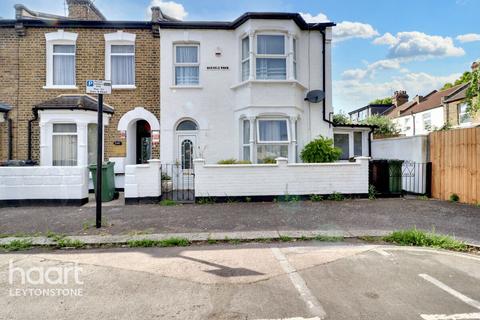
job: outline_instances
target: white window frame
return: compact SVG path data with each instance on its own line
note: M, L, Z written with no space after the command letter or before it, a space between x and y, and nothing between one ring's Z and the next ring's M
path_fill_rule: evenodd
M200 85L201 78L200 71L201 71L200 66L200 44L198 43L174 43L173 48L173 80L172 78L173 87L199 87ZM176 82L176 67L198 67L199 72L198 73L198 82L195 84L185 84L177 85ZM176 53L177 47L196 47L197 49L197 63L178 63L176 60Z
M253 49L254 55L254 70L250 72L254 72L255 78L260 81L286 81L289 76L288 48L288 35L284 33L280 32L260 32L255 34L254 51ZM281 59L285 60L285 79L258 79L257 72L257 59ZM284 40L284 54L258 54L258 36L283 36Z
M134 80L133 84L112 85L112 89L136 89L136 61L135 57L136 53L136 45L135 47L136 34L123 32L124 31L117 31L117 32L104 35L105 43L105 80L111 80L111 55L112 57L111 48L112 45L133 45L134 47ZM132 55L130 54L114 54L117 55Z
M73 54L76 62L76 42L78 35L77 33L68 32L64 32L64 30L58 30L58 31L45 34L46 42L46 83L43 89L79 89L76 85L76 64L74 62L74 67L75 83L72 85L53 85L53 57L54 53L53 51L54 45L71 45L75 46L75 53Z
M422 120L423 126L425 131L430 131L432 128L432 117L431 112L427 112L422 114ZM426 125L427 119L425 118L428 118L428 123L429 121L428 129L427 127L427 123Z
M64 121L66 122L53 122L52 125L51 137L51 141L52 151L51 149L52 157L52 166L56 166L53 163L53 157L54 147L53 149L54 141L54 137L57 136L76 136L77 140L77 148L76 146L77 152L76 150L77 156L76 163L75 167L79 165L79 139L78 130L79 132L78 124L75 122L70 122ZM54 129L55 125L63 125L61 124L75 125L75 132L54 132Z
M241 119L241 144L242 148L241 152L242 160L247 160L253 162L253 159L250 159L251 158L251 152L250 148L251 148L250 140L251 132L254 128L252 128L252 124L248 118L245 118ZM245 123L248 123L249 132L248 133L247 141L245 141ZM246 159L245 158L245 148L248 148L249 152L249 159Z
M264 117L266 118L257 118L256 121L256 126L257 144L268 144L287 145L291 142L290 127L289 120L286 118L282 118L278 117L274 118L268 118ZM287 140L285 141L262 141L260 138L260 123L263 121L285 121L287 130Z
M250 38L248 35L241 38L240 51L240 70L241 72L240 77L242 82L248 81L250 78L252 71L253 70L250 70L251 65L250 61L251 57L250 53L252 49L250 47ZM245 62L248 62L249 73L248 74L245 80L243 77L243 66ZM248 49L247 56L244 58L242 57L243 53L243 41L246 40L248 44Z
M292 78L296 80L298 76L298 66L297 62L298 56L298 40L296 37L292 37ZM287 63L288 65L288 60Z
M468 112L468 107L467 103L464 102L459 104L458 103L457 108L458 124L461 125L467 125L471 124L472 120L471 117ZM468 121L462 122L461 120L463 115L467 115L468 117ZM466 107L465 112L463 112L461 113L460 111L462 107Z

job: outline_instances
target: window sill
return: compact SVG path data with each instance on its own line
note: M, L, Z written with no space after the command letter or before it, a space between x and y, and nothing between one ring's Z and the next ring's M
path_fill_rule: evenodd
M52 90L78 90L78 87L74 85L46 85L48 86L43 86L43 89Z
M252 84L289 84L296 85L304 89L308 89L308 88L297 80L293 79L293 80L288 79L286 80L249 80L241 82L235 85L230 87L230 89L236 89L241 87L244 86Z
M134 85L112 85L112 90L135 90L137 87Z
M170 86L170 89L203 89L203 87L198 85L194 85L196 86Z

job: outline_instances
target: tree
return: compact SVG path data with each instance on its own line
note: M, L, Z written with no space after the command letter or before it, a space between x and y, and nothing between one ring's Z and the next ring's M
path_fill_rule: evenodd
M374 131L375 134L379 134L385 136L395 136L399 134L399 131L395 123L393 123L391 119L385 116L378 115L374 115L369 117L361 122L363 124L375 126L377 126L377 127Z
M370 104L392 104L393 102L392 103L392 98L390 97L387 97L383 98L379 98L374 100L369 103Z
M332 121L335 125L346 124L350 124L351 122L350 118L342 111L341 110L338 114L334 114L333 117Z
M335 147L332 139L328 139L321 136L320 135L317 139L313 140L306 145L303 149L300 154L300 158L306 163L318 163L333 162L337 161L340 157L342 152L339 148Z
M441 90L445 90L464 83L468 83L471 82L472 78L472 72L469 72L467 71L463 73L461 77L454 81L454 83L446 83L441 89Z
M467 90L466 95L466 101L468 106L467 109L468 113L473 117L480 111L480 67L477 67L470 75L470 85Z

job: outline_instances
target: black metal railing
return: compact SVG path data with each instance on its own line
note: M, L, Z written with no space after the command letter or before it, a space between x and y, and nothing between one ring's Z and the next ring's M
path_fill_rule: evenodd
M411 161L387 160L370 160L369 175L369 183L374 186L376 191L382 195L409 194L424 195L431 196L431 163L422 163Z
M188 169L184 168L180 163L176 163L172 164L161 164L161 183L162 199L166 199L181 202L195 202L195 176L193 166Z

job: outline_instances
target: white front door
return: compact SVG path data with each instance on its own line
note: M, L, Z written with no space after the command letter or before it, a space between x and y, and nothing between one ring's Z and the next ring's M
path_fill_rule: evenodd
M193 161L197 155L196 154L196 135L190 134L178 134L177 145L177 159L179 163L182 170L188 171L193 170Z

